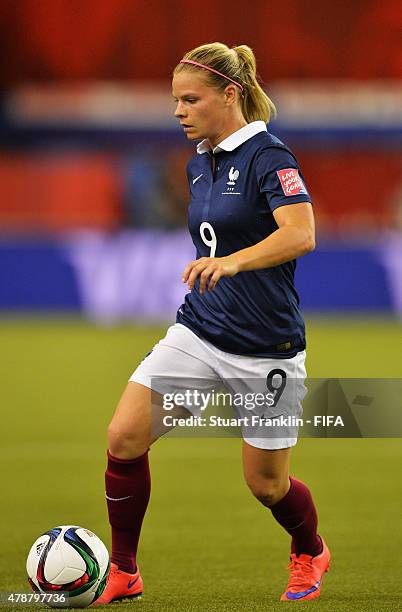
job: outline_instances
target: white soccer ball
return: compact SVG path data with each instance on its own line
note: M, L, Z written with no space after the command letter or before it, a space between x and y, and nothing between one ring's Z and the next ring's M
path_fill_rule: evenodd
M58 607L86 607L99 598L105 587L110 568L108 551L103 543L93 532L78 526L66 525L55 527L40 536L33 544L28 555L26 566L30 584L33 590L38 593L52 594L55 601L45 602ZM65 605L56 602L58 593L66 593Z

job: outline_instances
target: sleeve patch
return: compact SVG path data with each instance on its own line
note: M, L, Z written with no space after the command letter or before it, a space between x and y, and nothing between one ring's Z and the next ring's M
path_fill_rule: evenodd
M307 194L307 190L299 174L298 169L288 168L277 171L278 176L285 196L292 196L300 194Z

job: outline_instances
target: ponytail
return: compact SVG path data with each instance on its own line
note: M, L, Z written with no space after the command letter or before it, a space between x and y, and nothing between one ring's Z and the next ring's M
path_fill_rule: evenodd
M233 47L239 59L241 79L244 89L243 96L241 100L243 115L248 123L258 120L262 120L267 124L271 119L276 117L276 109L274 104L262 88L257 80L256 65L256 60L253 52L251 48L245 45Z

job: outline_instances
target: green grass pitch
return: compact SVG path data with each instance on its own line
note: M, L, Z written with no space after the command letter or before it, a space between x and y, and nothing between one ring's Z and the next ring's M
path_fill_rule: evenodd
M163 334L163 328L121 326L101 329L79 320L5 320L0 321L1 355L2 442L0 452L2 472L0 591L29 591L25 573L25 557L34 539L44 531L60 523L80 524L93 530L110 546L110 539L104 501L105 429L125 381L141 358ZM187 439L173 438L161 440L149 453L153 475L153 491L140 546L140 564L145 584L144 599L130 604L113 604L112 611L135 609L141 612L282 611L292 605L277 601L286 583L289 539L267 511L252 498L242 480L239 439ZM360 611L389 612L402 610L402 518L401 441L395 439L337 440L301 439L293 453L292 474L308 482L318 506L321 531L331 548L333 556L331 571L326 575L320 600L302 604L323 612ZM385 319L314 319L308 321L308 375L318 377L402 377L402 325Z

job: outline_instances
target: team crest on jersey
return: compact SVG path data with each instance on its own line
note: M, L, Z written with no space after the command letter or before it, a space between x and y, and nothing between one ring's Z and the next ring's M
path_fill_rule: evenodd
M240 174L239 170L238 170L233 167L231 167L228 175L229 181L228 180L227 185L234 186L235 184L235 180L236 182L239 177L239 173Z
M227 187L227 191L222 193L222 195L226 195L230 194L237 195L242 195L237 191L235 191L236 186L236 182L238 179L240 174L239 170L236 169L232 166L229 171L228 176Z
M302 179L299 175L298 169L290 168L277 171L277 174L280 180L283 191L286 196L291 196L301 194L307 194L307 191Z

